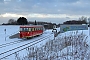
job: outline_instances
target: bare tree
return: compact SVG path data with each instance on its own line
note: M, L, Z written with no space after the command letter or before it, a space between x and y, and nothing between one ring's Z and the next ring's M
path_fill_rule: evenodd
M85 22L83 23L87 23L87 17L86 17L83 16L79 18L79 20Z
M11 24L15 22L15 20L13 19L9 19L8 23Z

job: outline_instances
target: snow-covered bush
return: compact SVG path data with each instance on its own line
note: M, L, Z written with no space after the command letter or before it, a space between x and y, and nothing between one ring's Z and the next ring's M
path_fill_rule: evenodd
M70 32L71 34L70 35L66 35L66 34L63 36L59 35L58 38L54 39L56 40L51 40L46 43L46 44L39 48L35 47L28 48L27 51L28 51L27 56L22 57L24 58L19 58L19 54L18 57L16 53L16 59L19 60L67 60L65 59L72 60L89 60L90 59L89 54L90 56L90 49L89 45L88 45L86 40L88 36L86 36L83 32L79 33L78 31L75 32Z

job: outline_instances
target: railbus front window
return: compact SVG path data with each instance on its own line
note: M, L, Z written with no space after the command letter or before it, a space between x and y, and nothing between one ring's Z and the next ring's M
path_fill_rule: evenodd
M24 29L25 28L20 28L20 31L23 31Z
M20 31L29 31L29 28L20 28ZM31 30L31 29L30 28L30 30Z
M20 28L20 31L22 31L22 28Z

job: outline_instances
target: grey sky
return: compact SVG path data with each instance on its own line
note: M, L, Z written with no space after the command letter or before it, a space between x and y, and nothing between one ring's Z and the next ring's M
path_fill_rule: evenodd
M11 18L15 19L16 21L20 16L24 16L29 20L27 21L32 21L36 20L39 21L43 21L57 23L61 23L67 20L75 19L73 20L77 19L82 16L89 17L90 17L90 11L89 13L90 9L90 0L0 0L0 23L4 23L6 22Z

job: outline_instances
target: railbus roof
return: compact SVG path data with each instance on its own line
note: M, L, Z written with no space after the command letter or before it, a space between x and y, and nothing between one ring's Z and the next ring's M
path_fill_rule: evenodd
M20 26L20 28L34 28L37 27L35 28L40 27L44 27L41 25L22 25L24 26Z

